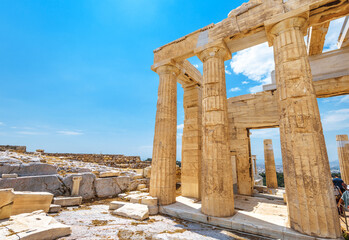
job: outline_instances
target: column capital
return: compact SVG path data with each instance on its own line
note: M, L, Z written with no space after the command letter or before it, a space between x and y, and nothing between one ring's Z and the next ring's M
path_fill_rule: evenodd
M306 6L301 8L297 9L281 15L269 20L264 23L269 46L273 46L274 38L283 32L292 29L299 29L303 32L304 36L307 34L309 14L309 10Z
M223 58L225 62L226 61L232 58L232 55L229 49L224 42L221 42L217 43L212 43L207 45L203 47L198 48L194 51L198 58L203 62L204 62L210 58L214 57L217 58Z
M166 61L155 64L151 66L151 70L159 74L172 73L176 74L174 75L179 75L180 71L180 69L177 64L174 60L169 60L171 61Z

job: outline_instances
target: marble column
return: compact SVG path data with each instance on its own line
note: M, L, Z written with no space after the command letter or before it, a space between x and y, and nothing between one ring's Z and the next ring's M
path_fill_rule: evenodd
M268 188L272 188L275 189L278 187L276 171L273 148L272 141L271 139L265 139L264 142L264 151L265 167L266 181L266 185Z
M349 146L348 135L337 135L336 137L338 153L338 157L340 166L341 178L345 183L349 184Z
M232 163L230 158L228 132L227 101L225 75L225 69L224 60L231 55L224 47L212 47L202 51L198 55L203 63L203 97L202 112L203 116L202 120L203 130L202 172L202 193L201 191L202 206L201 211L210 216L223 217L232 216L234 213L233 182L232 169Z
M182 157L181 180L181 190L182 196L200 199L201 185L201 169L202 135L202 87L196 85L187 85L183 86L184 93L183 100L184 112L185 116L182 140Z
M156 71L159 75L160 79L158 91L158 95L156 121L153 146L152 169L150 183L150 195L159 199L159 204L164 205L173 204L176 200L176 145L177 123L177 78L179 71L177 68L171 65L164 65L157 68Z
M329 164L318 106L312 80L312 76L304 38L307 26L306 19L299 17L293 17L283 20L266 23L269 41L274 47L275 66L276 70L277 92L280 117L280 133L287 199L290 225L294 229L305 234L319 237L332 238L339 238L341 233L338 214L334 197Z
M258 173L256 161L256 155L252 155L253 165L254 163L253 167L254 165L254 174L257 175L258 175Z

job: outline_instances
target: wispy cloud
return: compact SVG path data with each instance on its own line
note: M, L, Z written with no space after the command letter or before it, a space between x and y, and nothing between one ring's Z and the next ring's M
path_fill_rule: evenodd
M181 124L177 125L177 130L183 130L184 126L184 124Z
M231 92L235 92L240 91L242 90L238 87L233 87L235 88L231 88L229 91Z
M48 134L46 132L42 132L28 131L19 131L15 133L18 133L16 134L25 135L44 135Z
M345 109L342 109L331 111L328 112L323 115L322 119L323 127L325 131L338 130L345 129L349 128L349 108Z
M242 84L245 85L250 83L247 81L243 81Z
M225 73L229 75L233 74L232 73L229 69L228 71L228 66L225 66Z
M272 139L279 138L280 134L279 132L279 128L271 128L267 129L263 129L253 130L252 131L251 137L253 138L268 139Z
M345 95L347 96L342 97L339 102L340 103L349 103L349 95Z
M83 133L79 131L57 131L58 134L63 135L75 136L76 135L83 135Z
M338 49L337 45L338 39L340 32L342 26L344 21L344 16L343 18L337 19L333 21L331 21L326 38L324 46L324 52L333 50Z

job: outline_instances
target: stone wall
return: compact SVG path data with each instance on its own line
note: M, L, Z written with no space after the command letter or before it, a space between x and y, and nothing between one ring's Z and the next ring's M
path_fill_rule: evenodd
M4 145L0 145L0 151L5 151L9 150L10 151L23 153L26 152L26 146L18 146Z
M104 154L84 154L62 153L45 153L44 156L61 157L68 158L68 159L81 161L86 162L97 163L101 165L110 166L108 167L125 168L132 168L139 169L147 167L151 165L151 162L147 162L141 161L140 157L138 156L126 156L122 155Z

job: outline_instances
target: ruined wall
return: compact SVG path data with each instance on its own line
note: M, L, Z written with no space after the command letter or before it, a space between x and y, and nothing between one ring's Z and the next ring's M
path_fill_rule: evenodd
M0 151L5 151L9 150L10 151L23 153L26 152L26 146L18 146L4 145L0 145Z
M140 157L138 156L126 156L122 155L104 154L84 154L62 153L46 153L43 155L47 156L60 157L64 157L72 160L76 160L86 162L96 163L107 166L111 167L124 168L133 168L138 169L147 167L151 165L151 162L147 162L141 161Z

